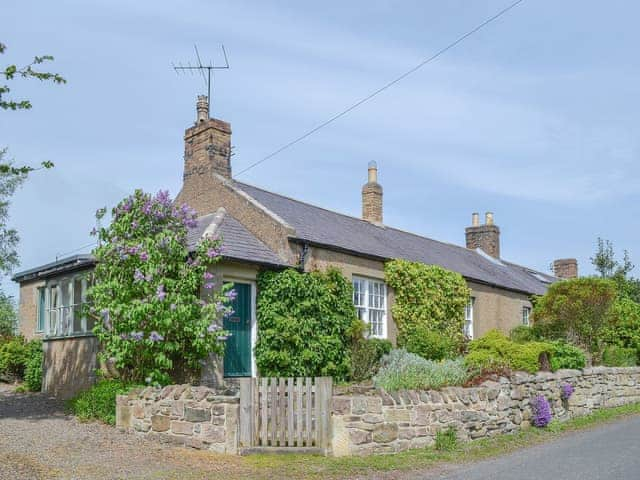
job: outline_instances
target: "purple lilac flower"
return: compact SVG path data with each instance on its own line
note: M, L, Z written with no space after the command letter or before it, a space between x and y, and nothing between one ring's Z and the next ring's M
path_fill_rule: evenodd
M216 338L217 341L225 341L232 335L230 334L226 335L222 335Z
M200 306L204 306L208 304L207 303L205 300L201 299L197 302Z
M164 300L166 296L166 292L164 290L164 285L160 284L157 288L156 293L157 298L160 300Z
M164 337L157 332L156 331L152 331L149 336L149 340L153 342L158 342L164 340Z
M214 278L214 275L211 273L207 271L204 272L203 278L206 280L210 280Z
M121 253L120 255L120 259L124 261L125 259L126 261L129 257L129 255L125 253Z
M207 251L207 257L211 258L215 258L219 256L220 252L219 249L213 248L209 248Z
M211 282L208 282L204 284L204 288L207 289L213 289L215 285Z
M147 261L149 257L148 253L143 251L139 255L140 260L145 261Z
M132 340L137 341L141 341L144 337L144 333L141 331L139 332L131 332L130 337Z
M146 201L143 206L142 208L142 212L147 215L151 213L151 209L152 205L150 201Z
M566 383L561 386L561 393L560 395L562 400L568 400L574 392L574 388L571 384L567 383Z
M105 328L108 330L111 330L112 326L110 321L110 317L109 310L105 308L101 310L101 314Z
M212 333L218 330L220 330L221 327L219 325L215 324L211 324L207 327L207 331L210 333Z
M122 340L126 340L130 337L127 334L123 333L119 335Z
M90 233L91 236L96 236L98 232L96 227L92 228L92 229Z
M134 229L138 228L138 224L139 225L137 221L132 221L131 224L131 228Z
M143 273L138 269L136 269L134 273L134 280L137 281L143 281L146 279Z
M169 194L168 190L160 190L156 195L154 200L161 205L167 207L167 206L171 206L172 203Z
M537 427L542 428L547 426L550 422L552 417L550 405L547 399L543 395L539 395L533 399L531 403L532 411L532 424Z
M226 309L226 305L223 303L219 301L217 301L215 305L216 311L219 312L223 311Z
M235 300L237 296L237 292L233 289L229 290L230 291L225 292L225 297L230 301L231 301Z
M176 305L172 303L170 306L170 310L173 311L175 311L177 307L176 306Z

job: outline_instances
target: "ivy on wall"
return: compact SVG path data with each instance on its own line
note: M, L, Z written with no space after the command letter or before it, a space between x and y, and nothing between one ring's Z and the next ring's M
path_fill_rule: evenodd
M350 367L349 347L354 327L358 322L352 300L352 284L336 269L303 273L291 269L280 272L266 271L260 273L257 280L258 286L257 311L258 335L255 350L256 364L262 376L332 376L338 380L344 380L349 375Z
M397 259L386 263L385 268L385 282L394 290L395 301L391 309L393 317L399 331L398 342L400 346L410 343L416 332L432 331L437 332L451 340L459 347L464 341L465 308L470 298L470 290L461 274L437 266Z

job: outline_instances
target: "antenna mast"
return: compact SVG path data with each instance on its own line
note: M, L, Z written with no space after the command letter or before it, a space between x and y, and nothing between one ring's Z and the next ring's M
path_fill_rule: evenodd
M228 69L230 68L226 51L223 43L221 47L225 61L224 65L216 66L211 60L208 65L203 65L199 53L196 43L194 47L197 61L197 65L193 65L189 62L186 66L180 63L178 66L172 63L173 68L177 74L188 72L192 74L196 74L196 71L199 71L207 88L207 99L211 107L212 103L211 96L212 72L213 70L224 69Z

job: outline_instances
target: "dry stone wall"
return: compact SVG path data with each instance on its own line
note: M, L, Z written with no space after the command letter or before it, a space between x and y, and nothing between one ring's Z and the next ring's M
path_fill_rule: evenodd
M329 454L338 456L392 453L433 444L438 431L453 427L462 441L510 433L531 425L531 399L543 394L550 402L554 419L562 420L591 413L596 409L640 402L640 367L624 368L595 367L582 370L563 370L553 373L542 372L535 375L517 372L510 378L502 378L472 388L450 387L437 391L410 391L390 392L366 386L335 386L333 391ZM162 389L148 387L118 397L116 423L119 428L167 442L229 454L238 454L240 397L236 392L184 385L173 385ZM574 387L574 392L566 402L561 397L561 386L567 383Z
M129 395L121 395L117 397L116 426L121 429L154 438L160 441L223 453L237 454L237 445L239 405L239 396L232 391L222 392L206 387L197 387L186 385L172 385L160 389L149 387L132 391Z
M379 389L348 388L334 391L332 419L333 432L332 443L332 454L337 456L391 453L433 444L438 431L454 426L461 441L469 440L513 432L531 424L531 399L543 394L551 404L554 418L561 420L590 413L599 408L617 406L640 401L640 368L612 368L598 367L582 370L562 370L555 373L542 372L536 375L521 373L473 388L450 387L437 391L411 391L389 392ZM567 402L561 399L561 385L570 383L576 389Z

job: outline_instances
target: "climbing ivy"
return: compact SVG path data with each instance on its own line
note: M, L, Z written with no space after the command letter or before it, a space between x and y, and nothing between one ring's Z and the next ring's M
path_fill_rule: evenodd
M256 364L262 376L331 376L338 380L346 380L350 370L350 358L349 349L353 330L358 322L352 300L352 284L336 269L329 269L325 272L316 271L302 274L292 268L281 272L267 271L258 274L257 320L258 324L258 336L255 350Z
M420 332L429 331L437 332L450 339L459 347L464 342L464 310L470 298L470 291L461 275L438 266L397 259L386 263L385 268L385 281L394 291L395 301L391 309L393 317L399 332L398 342L400 346L413 343L413 337Z

